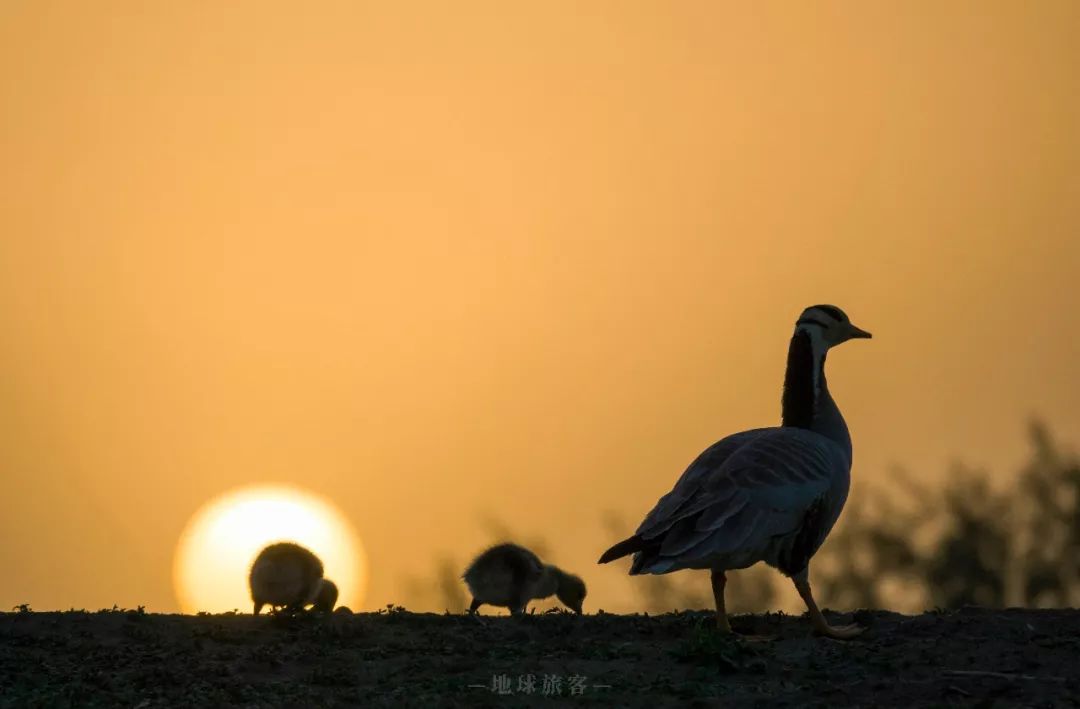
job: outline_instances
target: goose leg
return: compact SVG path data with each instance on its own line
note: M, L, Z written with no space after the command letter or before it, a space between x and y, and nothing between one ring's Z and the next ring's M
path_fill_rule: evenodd
M726 573L721 570L713 570L711 574L713 592L716 609L716 620L717 628L721 633L733 635L745 641L769 641L773 639L769 636L761 635L739 634L733 632L727 615L724 595L726 584Z
M845 640L853 638L863 633L867 629L856 624L841 626L831 626L820 611L813 597L808 580L808 569L793 577L794 584L801 597L807 606L810 618L816 633L834 639Z
M733 633L727 616L724 596L726 584L726 575L724 571L714 569L711 573L711 580L716 612L716 619L717 629L721 632L728 634Z

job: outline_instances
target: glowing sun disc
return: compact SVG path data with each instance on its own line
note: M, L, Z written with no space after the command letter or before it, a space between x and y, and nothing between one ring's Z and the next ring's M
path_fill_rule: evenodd
M257 485L229 491L206 503L191 517L178 542L173 565L174 590L181 609L184 613L229 611L235 609L251 612L248 572L258 552L268 544L279 541L293 541L311 550L323 561L325 577L335 582L340 593L338 604L356 608L361 605L366 581L366 561L361 543L344 515L329 502L307 491L284 485Z

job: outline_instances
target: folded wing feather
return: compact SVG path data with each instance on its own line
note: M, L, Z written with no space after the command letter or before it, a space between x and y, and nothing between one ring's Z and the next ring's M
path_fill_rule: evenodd
M634 556L633 572L658 572L692 566L729 554L751 554L766 547L772 537L793 533L810 507L831 489L834 475L847 471L848 464L841 448L827 438L803 429L780 427L743 432L724 439L708 449L690 466L671 491L661 499L639 527L636 535L654 543Z

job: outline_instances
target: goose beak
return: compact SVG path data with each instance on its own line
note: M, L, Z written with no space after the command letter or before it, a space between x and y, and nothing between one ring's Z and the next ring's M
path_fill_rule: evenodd
M850 332L849 336L853 339L868 339L872 338L872 334L857 327L852 324L848 327L850 327Z

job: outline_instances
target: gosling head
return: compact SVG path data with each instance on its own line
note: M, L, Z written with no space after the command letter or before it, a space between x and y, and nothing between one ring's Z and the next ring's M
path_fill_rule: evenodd
M582 579L575 575L560 571L558 578L558 585L556 591L557 598L565 605L576 613L581 615L583 602L587 593L586 585Z
M826 350L849 340L862 338L867 339L873 336L869 333L854 325L842 310L832 305L815 305L805 309L800 316L796 324L796 332L806 332L815 346L815 350L819 348Z
M322 578L319 582L313 602L313 610L322 613L331 613L334 609L338 596L338 588L330 579Z

